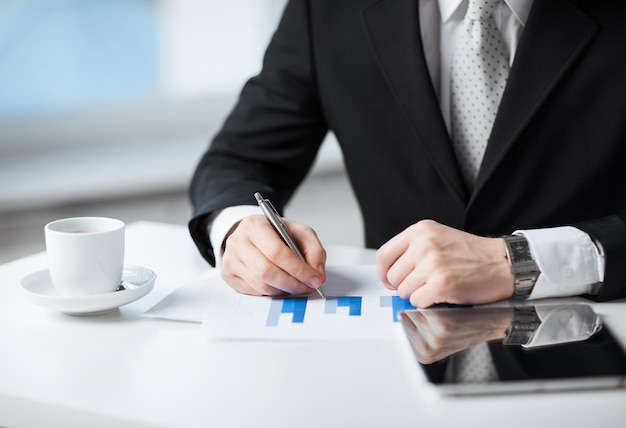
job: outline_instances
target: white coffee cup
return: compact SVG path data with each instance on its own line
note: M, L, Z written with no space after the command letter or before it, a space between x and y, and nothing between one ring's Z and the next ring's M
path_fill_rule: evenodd
M52 283L59 293L64 296L84 296L112 292L119 286L122 277L124 258L124 239L125 223L116 219L100 217L77 217L53 221L45 226L45 240L49 263L49 270Z

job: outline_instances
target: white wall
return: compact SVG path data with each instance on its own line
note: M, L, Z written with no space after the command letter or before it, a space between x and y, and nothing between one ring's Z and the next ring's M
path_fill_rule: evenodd
M276 26L286 1L282 0L233 0L226 2L222 0L159 0L158 5L162 34L162 88L169 94L177 96L186 95L195 96L199 93L213 93L240 87L242 82L260 69L263 52Z

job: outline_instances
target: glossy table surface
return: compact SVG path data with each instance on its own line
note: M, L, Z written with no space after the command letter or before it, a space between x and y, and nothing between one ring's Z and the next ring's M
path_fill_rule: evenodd
M626 390L525 394L462 398L443 398L425 384L399 326L392 338L336 341L209 340L199 324L145 318L142 314L179 286L210 269L199 256L184 226L145 222L127 225L126 263L147 267L158 274L154 290L144 297L105 315L86 317L71 316L34 305L25 299L19 284L26 275L47 268L46 253L40 253L0 266L0 426L17 427L133 427L148 426L171 427L241 426L262 427L377 426L508 427L548 426L579 427L622 427L626 420ZM626 344L626 301L593 304L609 324L615 326L619 340ZM374 251L340 247L329 249L329 264L351 265L374 262Z

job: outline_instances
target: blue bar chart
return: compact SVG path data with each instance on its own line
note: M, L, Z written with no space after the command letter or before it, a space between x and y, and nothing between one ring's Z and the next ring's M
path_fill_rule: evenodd
M269 307L265 325L268 327L278 327L281 323L281 318L283 319L282 323L287 324L304 324L309 301L309 297L288 297L284 298L272 298ZM363 296L342 296L338 297L329 297L325 300L316 299L311 301L323 303L323 315L344 314L350 317L361 317L363 314ZM398 321L398 312L415 308L409 301L396 296L379 296L379 308L386 308L390 309L391 319L394 323ZM317 310L313 316L314 320L318 320L321 314ZM371 307L370 312L376 309Z
M294 297L292 298L273 298L271 302L266 325L269 326L278 326L281 314L292 314L291 321L293 323L303 323L306 311L308 297Z
M206 287L206 279L198 280L193 288L188 288L188 295L180 297L178 301L185 297L187 301L201 301L198 296L202 295L203 306L196 316L211 337L233 338L317 339L327 340L331 339L386 338L402 331L397 312L414 309L410 302L399 297L396 292L387 289L378 281L375 266L366 266L329 268L327 282L325 286L326 300L313 293L306 296L263 297L240 294L224 284L217 273L211 277L218 285ZM185 317L190 312L187 307Z

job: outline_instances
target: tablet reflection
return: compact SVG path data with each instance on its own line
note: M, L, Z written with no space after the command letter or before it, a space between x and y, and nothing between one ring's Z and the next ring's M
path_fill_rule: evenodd
M619 356L623 355L621 349L607 332L603 332L603 323L591 306L583 303L508 307L490 307L443 309L439 308L401 312L400 317L405 331L418 360L425 368L431 381L449 383L483 383L494 382L500 379L522 379L542 377L567 377L572 373L584 375L594 363L601 366L607 357L597 350ZM569 361L554 363L568 356L573 357L578 354L582 355L589 361L573 363ZM592 351L590 346L580 347L581 343L590 344L601 332L606 333L596 340L596 351ZM618 371L626 371L625 363L617 358ZM578 344L578 348L571 347Z

